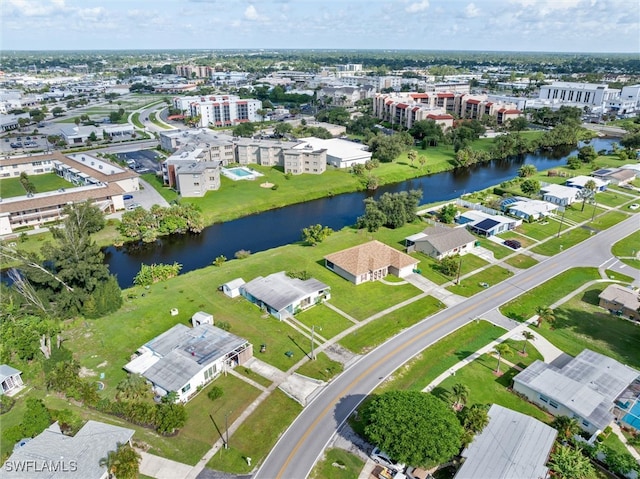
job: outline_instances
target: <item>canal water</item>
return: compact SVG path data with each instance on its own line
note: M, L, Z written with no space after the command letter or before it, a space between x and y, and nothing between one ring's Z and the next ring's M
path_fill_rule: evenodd
M182 273L210 265L219 254L233 260L235 252L243 249L255 253L301 240L301 229L312 224L322 224L336 230L355 224L356 219L364 213L363 200L372 193L356 192L329 197L289 206L210 226L197 235L177 235L163 238L152 244L127 244L122 247L107 247L104 251L111 273L116 274L121 287L130 287L142 264L178 262L183 265ZM548 152L543 152L505 160L496 160L488 163L423 177L381 187L374 193L376 197L386 192L395 192L422 189L423 193L422 204L456 198L465 193L484 189L514 177L522 164L532 164L542 170L565 164L568 156L576 153L574 149L566 148ZM590 142L597 151L610 149L613 139L595 139Z

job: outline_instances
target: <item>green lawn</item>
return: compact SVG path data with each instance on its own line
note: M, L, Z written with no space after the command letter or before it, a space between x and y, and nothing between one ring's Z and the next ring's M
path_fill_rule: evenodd
M498 404L504 407L517 411L545 422L550 422L552 417L537 407L508 390L512 384L513 377L519 372L514 368L509 368L504 362L501 366L502 376L497 376L493 373L498 361L492 356L485 354L456 372L455 376L451 376L433 389L432 394L447 402L451 402L451 389L455 384L460 383L467 385L470 391L467 405L480 404ZM528 348L533 350L532 345Z
M640 269L640 259L633 259L640 250L640 229L630 235L614 244L612 248L612 253L621 259L621 261L637 269Z
M149 119L152 123L160 128L165 129L173 129L172 127L157 119L156 114L157 113L153 112L149 114Z
M513 253L514 251L504 246L502 246L486 238L481 238L483 239L479 239L480 243L480 246L485 248L493 252L495 259L501 259Z
M575 203L567 208L565 211L564 217L569 220L573 221L577 223L581 223L586 221L590 221L592 217L606 211L606 210L596 205L585 205L584 210L582 210L582 203ZM565 224L562 229L564 230L567 226ZM595 215L594 214L594 208L595 210Z
M162 178L154 173L143 173L141 177L157 190L164 199L170 203L175 200L179 199L179 194L174 190L168 187L163 185Z
M620 194L614 191L604 191L596 194L596 199L597 203L603 205L611 207L616 207L634 200L628 196Z
M324 381L328 381L343 371L343 367L341 363L331 360L324 352L316 353L316 360L309 360L295 371L299 374L316 379Z
M237 474L245 474L249 473L260 464L275 444L279 437L302 409L300 405L277 389L265 400L256 409L230 438L229 449L222 449L207 463L207 467L217 470ZM247 465L246 457L252 457L252 466Z
M514 239L520 242L523 247L527 247L532 245L537 242L529 237L528 237L514 231L507 231L500 234L500 238L506 239Z
M500 311L508 317L518 321L524 321L535 315L537 307L549 307L549 306L578 288L586 282L600 278L597 268L574 268L563 272L551 279L500 307Z
M44 192L53 191L62 188L72 188L74 185L60 177L54 173L46 173L48 174L34 175L29 175L28 177L30 182L35 186L36 192L40 193ZM27 195L26 192L21 183L19 177L0 180L0 197L7 198Z
M436 260L420 252L415 252L410 255L420 261L417 267L420 271L422 276L438 285L441 285L452 280L453 279L443 274L439 269L439 262Z
M353 479L357 478L365 463L357 456L342 449L332 448L325 451L324 455L316 464L310 474L310 479Z
M344 347L358 354L364 354L394 335L418 322L444 308L444 305L437 299L431 296L427 296L390 313L367 324L340 340L339 343Z
M598 217L595 217L594 221L587 223L588 226L599 230L603 230L615 225L623 221L629 217L626 214L618 211L610 211Z
M145 129L144 125L141 123L140 118L140 114L141 113L137 112L132 115L132 122L135 127L141 129Z
M395 371L393 375L380 386L380 391L391 390L422 390L438 376L449 369L458 362L472 354L477 350L504 334L506 330L483 320L471 322L446 336L423 351L403 366Z
M446 289L454 293L465 297L469 297L486 289L479 284L481 283L485 283L491 286L513 276L512 272L497 265L493 265L488 268L460 281L460 284L449 286Z
M559 228L559 223L549 220L541 222L527 223L523 222L515 231L529 237L539 241L547 238L557 233ZM567 228L566 224L563 229Z
M555 310L556 319L553 326L543 323L539 329L539 333L568 354L575 356L587 348L611 357L634 368L640 368L640 330L637 324L617 317L598 307L598 294L605 288L607 284L597 284L589 288Z
M537 260L525 254L520 254L510 258L504 261L510 265L522 269L526 269L536 265L538 262Z
M566 232L561 233L560 237L555 237L543 243L536 246L531 249L532 252L548 256L552 256L579 243L590 237L591 233L588 229L582 228L577 228Z
M243 366L239 366L234 369L234 371L242 376L252 380L257 383L265 387L269 387L273 382L269 379L264 377L250 369ZM258 348L254 348L254 353L260 349ZM259 355L256 356L259 357Z
M315 330L317 334L327 339L331 338L349 327L354 325L354 323L330 309L325 305L320 304L296 315L298 320L310 328L316 326Z
M620 281L626 283L632 283L635 279L635 278L618 272L610 269L606 269L605 272L608 278L612 280Z

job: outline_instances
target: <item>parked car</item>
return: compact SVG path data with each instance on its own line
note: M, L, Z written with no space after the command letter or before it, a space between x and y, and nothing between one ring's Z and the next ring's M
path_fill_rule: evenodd
M125 194L124 196L123 194L123 198L126 202L126 200L131 200L133 199L133 195L129 194Z
M127 206L127 210L134 210L142 206L141 204L137 203L133 203Z
M517 249L521 248L521 244L520 242L516 240L508 239L509 240L505 240L503 244L513 249Z
M636 209L640 208L640 204L635 203L630 205L629 204L629 209L634 210L638 210Z
M403 472L406 466L400 463L395 463L385 452L381 451L378 447L374 447L372 451L370 456L374 462L388 466L397 471Z

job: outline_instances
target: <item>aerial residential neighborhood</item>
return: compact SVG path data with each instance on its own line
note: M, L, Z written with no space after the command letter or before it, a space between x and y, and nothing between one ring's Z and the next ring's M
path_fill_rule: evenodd
M9 1L1 10L0 119L0 478L68 479L637 479L640 474L640 107L639 24L634 3L520 1L284 2L146 2Z

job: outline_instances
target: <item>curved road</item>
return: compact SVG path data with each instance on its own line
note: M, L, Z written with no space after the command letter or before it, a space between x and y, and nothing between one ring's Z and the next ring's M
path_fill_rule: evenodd
M632 217L533 267L456 305L426 319L401 333L369 353L331 382L302 412L282 436L254 477L258 479L297 479L306 478L317 459L338 429L363 399L385 378L422 350L463 325L564 271L575 266L598 266L612 258L610 251L612 244L640 228L640 216Z

